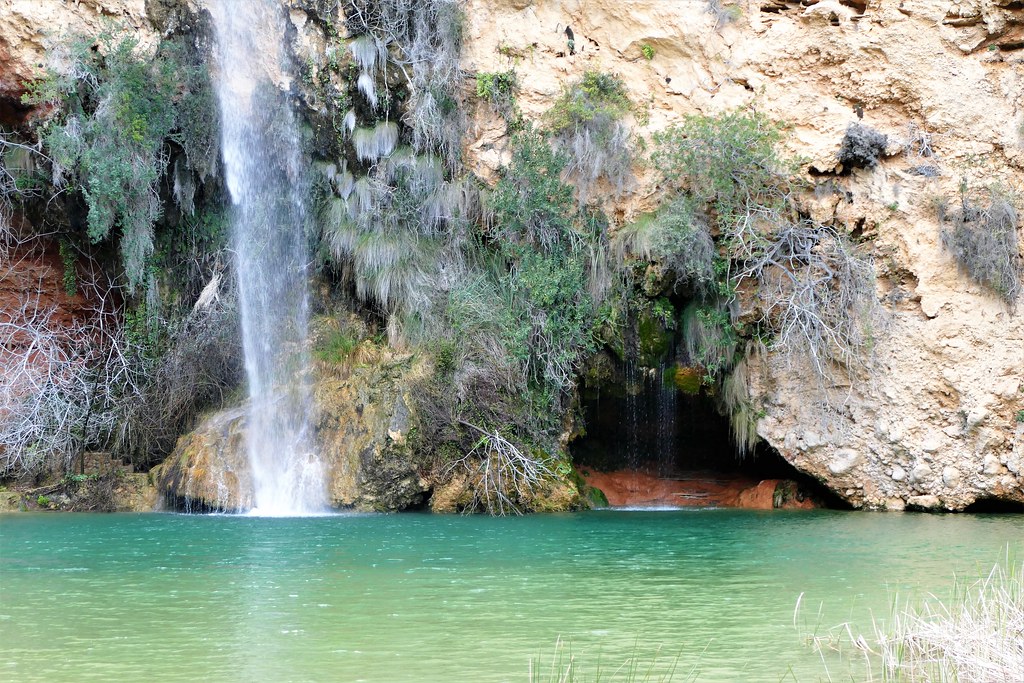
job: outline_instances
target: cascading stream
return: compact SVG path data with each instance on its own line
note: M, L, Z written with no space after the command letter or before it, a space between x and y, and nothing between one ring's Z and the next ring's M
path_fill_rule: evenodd
M232 206L232 238L241 307L243 343L250 401L247 428L247 447L253 483L251 512L262 515L310 514L325 510L324 467L313 450L307 422L311 401L308 380L309 354L306 345L308 322L306 211L307 182L295 122L279 86L288 81L282 56L281 38L285 33L279 5L268 0L207 0L214 21L218 48L217 89L221 112L223 160Z

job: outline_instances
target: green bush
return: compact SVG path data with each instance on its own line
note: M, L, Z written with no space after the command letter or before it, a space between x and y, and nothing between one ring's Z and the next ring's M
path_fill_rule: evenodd
M80 37L61 47L65 55L62 65L31 85L26 102L57 104L60 113L42 131L45 147L52 161L55 185L68 183L81 192L88 207L87 236L95 244L117 232L127 286L133 292L147 277L147 263L154 250L154 224L162 213L159 185L168 161L167 139L173 139L184 149L187 163L204 178L215 173L217 149L216 109L202 57L173 41L166 41L154 55L143 52L133 36L110 31L93 39ZM192 193L185 196L186 210L191 211Z
M693 199L681 196L661 207L658 211L620 229L615 236L614 245L620 264L631 258L639 258L645 261L660 263L673 274L676 286L686 285L699 294L710 293L715 286L716 276L714 268L716 249L711 235L707 217L695 209Z
M627 95L624 82L618 76L591 70L584 73L582 78L568 87L544 117L547 128L556 135L565 132L578 130L595 121L602 120L615 120L624 116L629 112L631 104Z
M444 343L436 344L435 376L421 387L420 406L424 439L437 453L454 451L468 455L460 459L476 482L472 505L499 514L530 506L529 491L543 479L562 476L544 464L562 449L558 439L583 357L596 348L594 326L601 285L595 281L595 263L604 257L604 226L599 217L578 208L571 186L561 180L565 162L537 133L527 131L513 138L513 157L487 202L492 219L466 248L463 270L451 285L444 311ZM507 466L514 475L502 482L483 476L473 462Z
M713 249L676 239L681 251L676 256L657 246L660 234L671 234L671 225L652 220L645 233L626 234L639 254L678 264L673 268L693 282L707 282L706 255L710 251L714 280L696 293L695 306L684 329L691 357L706 368L709 380L724 381L735 366L738 325L734 303L739 290L749 293L754 315L747 318L745 334L769 337L774 350L810 368L829 404L835 374L848 374L865 359L873 344L872 330L877 312L873 264L869 256L838 228L802 219L793 201L796 165L781 158L778 151L784 128L756 112L740 110L714 117L690 116L681 124L655 136L656 148L651 158L667 182L681 189L661 212L683 227L694 223L692 216L707 214L717 241Z
M539 137L528 132L516 138L513 159L495 190L492 201L499 251L511 268L501 281L515 305L518 324L509 330L508 341L518 356L527 361L530 377L559 405L557 397L571 389L583 353L594 346L592 328L596 304L588 280L593 260L601 256L596 249L604 239L603 227L597 217L577 208L570 187L560 180L565 160Z
M622 193L632 176L632 147L628 129L622 121L632 108L624 83L618 76L588 70L582 78L568 86L544 117L544 125L554 144L565 156L565 173L575 181L580 201L585 203L595 182L602 177L609 181L617 193Z
M788 176L793 168L778 156L777 147L782 138L782 127L757 111L736 110L719 116L690 115L678 126L674 126L653 136L656 147L651 160L669 182L679 183L685 180L687 193L700 204L713 208L718 219L733 233L739 233L738 224L747 222L759 208L779 210L788 185Z
M518 79L515 70L510 70L503 72L481 72L476 75L476 92L478 97L491 103L499 113L507 116L514 109L516 92L518 88Z
M151 64L137 54L135 38L127 37L117 40L111 33L100 37L101 51L82 54L75 68L84 74L65 85L66 117L48 131L45 140L54 162L77 178L88 206L88 236L93 243L106 239L115 226L120 227L122 258L129 287L133 289L144 279L146 261L153 248L153 225L161 212L157 183L164 170L165 159L160 150L174 123L172 100L174 85L171 72L165 64Z
M340 365L344 363L359 345L359 339L340 329L332 331L317 343L314 349L314 356L325 363L335 365Z

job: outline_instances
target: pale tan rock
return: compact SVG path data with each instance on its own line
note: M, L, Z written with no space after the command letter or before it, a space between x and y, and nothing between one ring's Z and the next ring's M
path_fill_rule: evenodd
M925 495L913 496L907 499L906 506L909 508L925 510L936 510L942 507L942 502L936 495Z
M906 506L906 502L901 498L893 497L886 500L884 506L885 510L897 512L905 510Z
M956 467L950 466L945 466L942 471L942 478L944 485L948 488L955 489L961 483L961 476L960 472Z
M891 487L891 497L908 500L916 486L937 484L935 473L982 472L984 455L1008 448L1023 449L1003 418L1024 407L1017 387L1024 367L1024 320L963 274L942 246L931 202L936 195L954 199L962 176L977 187L992 181L1023 187L1020 125L1024 112L1024 70L1003 59L987 60L987 51L967 54L995 36L1008 36L1020 13L980 0L960 5L924 0L870 6L862 18L840 10L836 27L823 6L764 13L755 5L743 5L743 15L717 32L702 4L636 0L626 5L608 0L545 0L512 6L499 0L471 0L467 6L467 42L464 65L471 72L517 69L522 87L519 100L524 114L537 122L563 88L589 68L619 73L650 119L643 126L634 122L634 132L644 138L691 113L714 113L750 103L773 118L791 123L787 146L821 174L836 170L836 152L848 123L858 120L890 136L889 155L876 169L833 180L852 200L804 197L809 212L820 220L833 219L848 227L873 226L872 248L880 266L879 294L899 285L908 292L904 304L887 306L887 321L876 337L874 362L858 375L839 415L815 409L819 398L802 373L771 353L752 384L757 398L767 408L758 432L797 467L825 481L856 504L864 499L866 482ZM634 193L605 207L619 224L657 206L663 196L653 175L640 173ZM467 142L468 163L493 179L502 139L492 120ZM943 476L944 506L962 508L987 492L975 475ZM579 45L576 56L566 54L562 29L570 24ZM896 462L895 453L928 454L933 463ZM939 169L936 179L915 175L907 169L927 165ZM860 454L860 462L847 469L843 448ZM645 44L655 49L652 61L643 60L638 48ZM922 139L930 145L932 156L920 156ZM962 25L944 22L950 17L967 19ZM1007 495L1024 500L1017 488ZM991 392L985 402L975 391Z
M407 443L411 422L407 392L422 368L408 356L396 355L363 341L347 364L315 363L311 422L318 452L326 470L328 504L332 507L387 511L401 509L420 503L428 487L414 466ZM193 432L181 437L174 452L153 471L153 478L161 492L180 505L184 501L211 508L228 510L247 509L253 506L253 482L247 459L245 440L246 410L243 406L212 413Z
M55 46L63 38L73 35L97 35L107 26L119 26L132 34L139 42L141 49L151 49L159 39L148 18L145 0L0 0L0 102L6 101L14 108L25 90L25 83L38 78L49 60L47 50Z

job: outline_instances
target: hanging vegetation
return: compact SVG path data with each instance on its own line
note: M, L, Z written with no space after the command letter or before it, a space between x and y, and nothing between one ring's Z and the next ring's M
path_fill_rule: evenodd
M69 321L42 303L40 294L25 293L18 306L0 315L0 351L7 371L0 382L0 476L23 476L66 471L85 450L105 450L145 465L167 453L198 411L220 400L240 379L231 295L219 296L225 237L220 212L218 118L203 54L193 42L175 35L144 51L131 36L115 27L96 37L77 36L53 44L45 74L30 86L25 102L49 107L52 114L22 134L38 136L35 145L16 142L12 134L1 141L5 169L10 167L9 149L31 152L31 164L12 175L21 213L43 223L56 216L66 294L80 296L83 303ZM1 246L14 245L24 253L46 248L46 234L13 234L3 220ZM205 305L192 309L203 288L209 291ZM110 262L109 254L120 254L120 268ZM40 351L18 356L26 348Z
M173 139L182 147L189 174L196 171L201 181L215 172L217 160L215 108L206 71L194 50L174 41L166 41L153 55L142 52L134 38L114 31L101 34L97 39L77 38L59 47L52 61L55 65L43 79L34 83L27 100L34 104L53 104L61 112L46 123L41 135L51 163L53 185L81 192L88 206L88 239L94 243L107 239L117 227L125 281L130 292L145 282L147 262L154 250L154 224L163 212L158 184L167 167L169 156L166 140ZM175 177L176 195L186 210L194 210L191 180L182 167Z
M745 449L756 435L748 421L759 412L751 408L745 387L746 357L754 348L743 339L763 339L796 366L809 368L827 406L841 400L831 387L849 382L872 348L878 308L874 288L874 269L870 258L837 227L811 222L799 214L794 203L793 165L781 159L776 151L784 130L758 113L740 110L715 117L694 116L654 137L656 146L652 159L666 181L681 189L658 213L622 231L619 250L659 263L691 291L692 301L684 313L683 333L687 356L705 369L705 383L718 386L715 394L733 419L738 444ZM737 298L739 291L749 292L755 309L740 325Z
M580 202L585 204L598 178L607 179L616 194L621 195L632 179L632 145L628 128L622 120L631 108L624 83L619 77L596 71L587 71L582 78L567 87L545 116L545 125L556 147L566 155L567 161L565 172L575 183Z

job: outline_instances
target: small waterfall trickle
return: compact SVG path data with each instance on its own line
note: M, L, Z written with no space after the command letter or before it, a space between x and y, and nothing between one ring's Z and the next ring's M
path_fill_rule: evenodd
M312 401L308 382L309 354L306 344L308 322L306 200L308 186L296 126L280 87L287 79L281 41L286 32L280 5L272 0L206 0L214 21L218 50L217 88L222 122L222 147L227 183L232 202L232 240L241 306L243 342L249 394L246 442L253 483L251 512L263 515L309 514L325 509L325 481L322 463L313 451L307 418Z
M654 380L657 384L656 423L658 427L658 433L656 451L659 476L664 477L672 474L673 464L678 446L677 441L677 390L669 375L673 366L668 360L662 359Z

